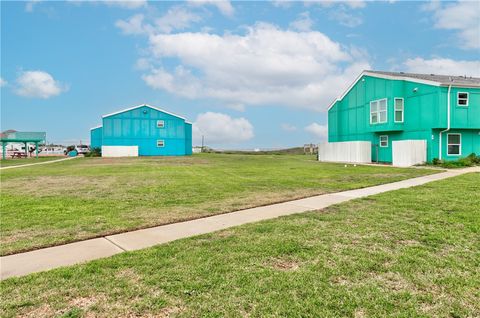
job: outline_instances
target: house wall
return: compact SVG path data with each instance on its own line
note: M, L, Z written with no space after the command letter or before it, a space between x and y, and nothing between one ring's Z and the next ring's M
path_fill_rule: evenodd
M400 80L385 79L368 76L363 76L344 97L341 101L337 101L328 111L329 142L350 141L360 140L372 142L372 161L392 162L392 141L401 140L427 140L427 160L431 161L438 156L438 132L447 127L447 98L448 88ZM451 88L451 126L457 128L463 128L480 129L480 89ZM370 124L370 101L387 98L387 122L380 124ZM404 123L394 123L394 97L404 98ZM469 107L462 107L457 105L456 95L458 91L469 92ZM469 143L477 141L468 133L462 141L466 149L477 149L478 145ZM379 147L379 139L381 135L387 135L389 139L388 147ZM446 155L445 160L457 159ZM441 143L446 145L446 136Z
M102 127L98 127L96 128L91 130L90 133L90 145L92 149L95 148L101 148L102 146Z
M175 116L153 109L147 106L141 107L103 118L103 145L114 146L138 146L140 156L156 156L167 155L172 156L190 154L186 149L187 139L191 140L191 130L186 125L184 120ZM157 120L164 120L165 126L162 128L157 128ZM157 140L164 140L164 147L157 147Z
M191 155L192 153L192 124L188 123L185 123L185 154L187 155Z

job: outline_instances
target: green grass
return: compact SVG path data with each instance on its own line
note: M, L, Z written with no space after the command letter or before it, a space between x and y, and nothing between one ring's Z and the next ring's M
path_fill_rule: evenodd
M313 195L381 184L436 172L423 169L402 169L386 167L359 166L319 163L312 156L266 155L237 155L203 154L189 157L108 159L104 158L83 158L47 165L2 171L1 178L2 185L1 206L2 210L0 226L1 236L1 254L6 254L134 229L179 221Z
M125 253L84 264L6 280L1 283L2 317L25 316L103 317L150 316L173 317L480 317L480 218L479 173L473 173L418 187L390 192L333 206L323 211L305 213L246 225L134 252Z
M50 156L48 157L44 157L34 158L28 157L30 158L20 158L10 159L12 158L6 159L0 159L0 167L15 166L42 162L56 160L61 159L66 157L62 156Z

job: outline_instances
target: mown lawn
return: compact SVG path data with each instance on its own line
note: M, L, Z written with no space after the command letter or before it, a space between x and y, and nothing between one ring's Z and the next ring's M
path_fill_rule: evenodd
M386 167L358 166L320 163L312 156L296 155L239 155L205 154L188 157L107 159L103 158L83 158L46 165L1 171L2 192L1 197L1 255L133 229L184 220L308 196L390 182L436 172L424 169L402 169Z
M48 157L44 157L34 158L28 157L30 158L20 158L10 159L12 158L6 159L0 159L0 167L14 166L35 163L56 160L61 159L66 157L64 156L50 156Z
M480 317L480 173L472 173L418 187L390 192L333 206L325 210L300 214L251 224L179 241L84 264L6 280L1 283L2 317L25 316L36 317L62 315L66 317L269 317Z

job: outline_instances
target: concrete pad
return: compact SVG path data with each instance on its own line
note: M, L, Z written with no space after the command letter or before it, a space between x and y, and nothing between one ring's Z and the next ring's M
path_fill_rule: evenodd
M0 257L0 278L4 279L15 276L21 276L32 273L83 262L114 255L124 251L102 237L58 246L49 248L45 248L29 252Z
M231 227L290 214L304 212L312 209L307 207L299 206L286 203L281 203L268 206L260 207L244 210L188 221L166 225L135 231L108 236L106 238L124 249L129 251L141 249L155 245L165 243L179 239L209 233Z

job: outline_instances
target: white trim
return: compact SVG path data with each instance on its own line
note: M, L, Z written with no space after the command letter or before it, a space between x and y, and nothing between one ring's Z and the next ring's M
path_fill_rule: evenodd
M370 125L374 125L387 123L388 121L388 99L386 98L381 98L383 99L379 99L371 101L370 102ZM380 101L382 101L385 100L385 113L386 111L385 121L380 121ZM378 103L377 104L377 109L376 114L377 112L377 122L375 123L372 122L372 107L371 107L374 102Z
M379 138L379 146L382 148L388 148L389 146L389 139L388 135L380 135ZM385 137L386 139L386 144L387 142L386 146L382 146L382 137Z
M187 124L193 125L192 122L186 121L184 122Z
M327 110L328 111L334 106L336 102L341 101L363 76L369 76L379 78L395 80L400 80L430 85L439 87L441 86L448 87L446 86L459 87L468 87L477 88L480 86L473 85L453 83L451 84L441 83L434 81L419 79L417 79L405 76L397 75L389 75L381 74L370 72L365 70L361 73L349 87L336 99L330 104Z
M404 117L405 107L404 98L400 97L394 97L394 107L393 105L394 111L394 123L404 123ZM396 100L402 100L402 117L401 121L397 121L396 118L396 113L397 109L395 108L396 106Z
M167 114L181 119L185 120L187 119L183 117L169 112L165 110L159 108L146 104L143 104L136 106L125 109L112 113L105 115L102 116L102 118L104 118L119 114L124 112L136 109L145 106L150 108Z
M157 140L156 143L157 148L161 148L165 147L165 140ZM163 143L161 144L163 145L159 146L159 142Z
M457 107L468 107L469 105L469 92L459 92L461 91L457 92ZM459 104L459 94L465 94L467 95L466 100L466 104L464 105Z
M99 129L97 128L101 128L104 126L100 125L92 128L90 128L90 130Z
M462 154L462 137L461 133L448 133L447 136L447 156L461 156ZM449 148L448 150L449 145L458 145L459 147L459 153L457 154L453 154L449 153ZM459 143L457 144L449 143L449 136L452 135L458 135L459 137Z

